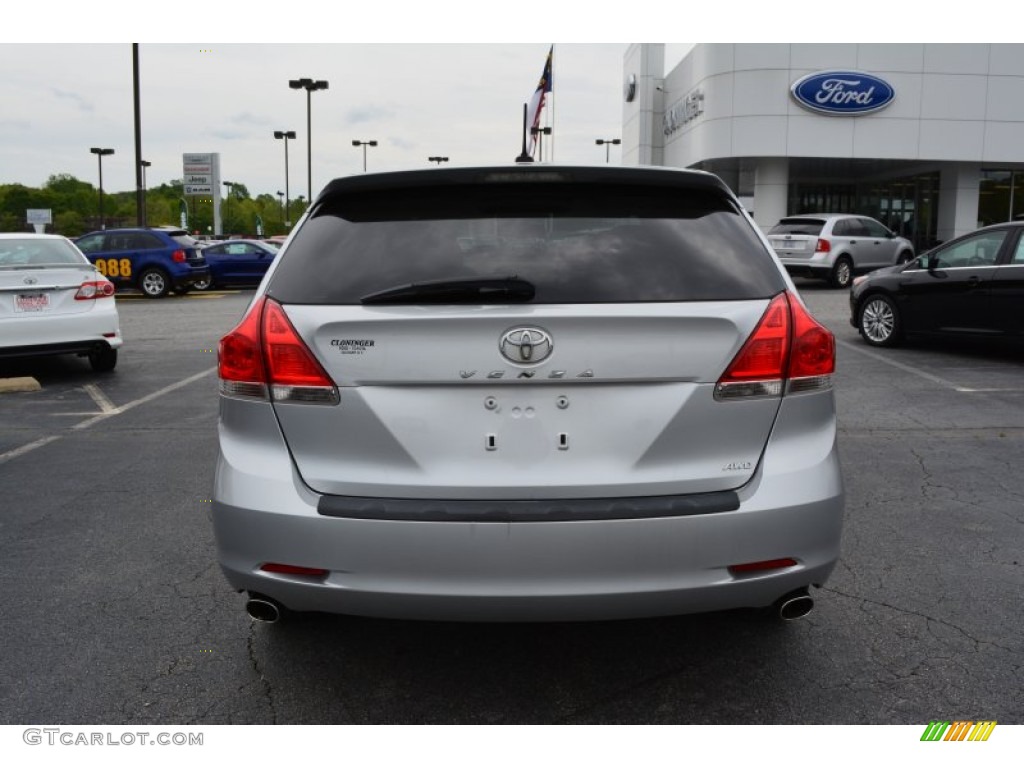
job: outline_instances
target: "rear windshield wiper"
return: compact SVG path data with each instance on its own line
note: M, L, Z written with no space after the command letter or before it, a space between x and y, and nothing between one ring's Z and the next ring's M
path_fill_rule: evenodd
M468 278L448 279L408 284L385 289L365 295L360 300L362 304L415 303L503 303L507 302L522 303L530 302L535 296L535 285L514 275L508 277Z

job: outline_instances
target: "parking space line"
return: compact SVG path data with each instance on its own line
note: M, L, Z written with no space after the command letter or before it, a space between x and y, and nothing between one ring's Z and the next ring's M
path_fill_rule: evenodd
M0 464L27 453L37 448L41 447L54 441L60 439L60 436L48 436L50 437L41 438L33 442L7 452L0 455Z
M1022 388L981 388L963 387L943 378L903 363L889 359L883 355L858 345L836 339L837 344L881 362L904 371L923 378L939 385L957 392L966 393L1015 392L1022 391Z
M216 371L215 366L124 405L116 407L96 388L96 394L113 409L109 411L90 390L90 394L104 412L69 428L73 430L79 430L84 429L110 417L123 413L137 406L142 405L194 382ZM62 438L60 434L41 438L0 455L0 464L21 456ZM86 385L87 392L89 387L94 385Z
M83 388L90 396L103 413L109 413L115 411L116 407L104 394L97 385L91 384L86 384Z
M71 429L78 430L87 428L109 417L123 413L133 408L151 401L196 381L216 371L217 367L212 367L206 370L156 391L144 397L115 408L111 411L103 413L72 426Z

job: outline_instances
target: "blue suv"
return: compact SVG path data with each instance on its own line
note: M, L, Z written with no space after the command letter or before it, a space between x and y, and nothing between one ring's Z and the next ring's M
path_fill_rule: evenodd
M75 243L102 274L119 287L136 287L148 298L163 298L171 289L180 295L186 293L196 284L210 281L210 270L195 240L183 229L167 228L124 228L94 232L78 238Z

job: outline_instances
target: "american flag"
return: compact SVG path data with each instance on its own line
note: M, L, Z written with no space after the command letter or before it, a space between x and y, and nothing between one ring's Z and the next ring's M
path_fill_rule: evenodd
M530 100L528 107L527 124L532 128L539 128L542 111L548 99L548 94L552 93L552 72L553 44L547 56L544 68L539 83ZM537 133L530 130L530 156L533 157L537 144Z

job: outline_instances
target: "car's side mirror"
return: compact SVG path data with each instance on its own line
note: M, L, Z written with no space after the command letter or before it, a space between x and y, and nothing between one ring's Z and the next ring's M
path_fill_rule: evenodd
M939 257L936 255L928 255L927 258L927 267L928 271L933 271L937 269L939 265Z

